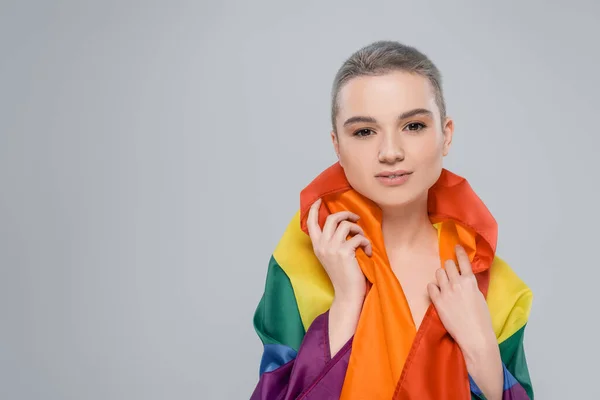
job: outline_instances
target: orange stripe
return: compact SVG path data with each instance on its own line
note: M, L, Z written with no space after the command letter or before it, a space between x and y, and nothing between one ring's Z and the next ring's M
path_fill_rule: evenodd
M361 216L358 222L372 243L373 253L370 258L360 248L355 255L364 274L372 285L363 305L363 312L358 324L352 351L343 389L341 399L356 398L390 398L396 382L400 375L405 360L410 350L416 331L408 304L400 285L388 262L380 222L380 209L353 190L338 194L326 196L324 200L331 213L349 209ZM401 332L400 336L393 332Z

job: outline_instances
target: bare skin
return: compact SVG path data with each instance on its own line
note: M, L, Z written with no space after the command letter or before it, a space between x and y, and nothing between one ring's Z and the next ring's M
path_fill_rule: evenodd
M427 291L427 285L435 279L436 270L439 269L440 264L437 246L437 232L430 224L431 232L428 230L429 235L424 238L423 244L419 245L415 244L413 251L406 251L390 246L385 246L392 252L387 252L391 267L402 286L406 298L413 317L413 321L417 330L420 326L425 314L431 303L430 297ZM413 268L416 264L420 268Z
M337 132L330 133L334 148L352 188L378 204L383 213L382 229L387 253L392 269L403 287L416 327L420 326L427 308L433 302L445 327L461 347L469 372L489 400L500 399L502 394L503 374L499 351L485 299L479 291L466 254L457 248L460 270L447 264L447 272L440 268L437 235L427 215L427 192L438 179L442 169L442 159L448 154L454 130L453 121L447 117L442 119L429 80L419 75L396 71L384 75L353 78L342 87L339 98L339 111L336 121ZM355 332L365 296L366 287L365 278L355 258L355 250L360 246L370 255L371 245L356 222L359 216L347 212L330 215L322 231L318 225L318 202L311 207L308 219L308 228L315 252L330 278L335 293L329 316L331 355L336 354ZM407 182L399 186L385 186L375 176L382 172L402 169L411 173ZM355 235L349 240L345 239L348 234Z

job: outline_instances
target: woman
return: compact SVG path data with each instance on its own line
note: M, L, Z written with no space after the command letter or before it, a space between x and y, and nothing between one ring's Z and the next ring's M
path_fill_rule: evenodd
M413 48L395 42L381 41L360 49L345 62L336 75L332 95L332 142L339 160L313 180L300 194L300 206L270 260L265 291L253 320L264 347L259 380L251 399L490 399L534 399L523 347L523 334L531 306L532 292L496 254L497 223L465 179L442 168L442 161L449 151L455 127L446 112L439 71L427 57Z

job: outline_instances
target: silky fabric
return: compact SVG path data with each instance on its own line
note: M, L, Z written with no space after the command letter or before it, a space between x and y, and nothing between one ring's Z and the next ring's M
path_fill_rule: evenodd
M319 211L319 223L322 228L328 215L342 211L350 211L360 215L358 222L372 245L373 252L370 258L360 247L356 252L357 261L369 283L367 293L354 337L352 351L341 395L341 400L370 399L388 399L405 400L418 398L453 399L470 399L469 379L463 355L458 345L444 328L433 305L427 310L418 332L400 283L391 269L387 256L381 228L382 216L381 209L373 202L351 188L340 165L336 163L321 174L301 192L301 228L308 235L306 222L310 206L318 199L323 199ZM439 230L440 266L447 258L456 261L454 246L460 243L467 251L482 294L486 295L489 282L489 268L494 257L497 233L497 224L489 212L464 179L443 169L439 179L429 192L428 209L430 220Z

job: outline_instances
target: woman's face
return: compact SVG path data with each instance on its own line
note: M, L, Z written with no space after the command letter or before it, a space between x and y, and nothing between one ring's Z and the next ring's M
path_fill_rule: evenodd
M383 208L392 208L405 205L426 197L428 191L441 175L443 157L448 153L453 133L453 121L448 117L441 123L439 109L436 105L434 91L428 79L420 75L398 71L379 76L364 76L353 78L342 87L338 97L338 114L336 118L337 136L332 132L332 138L335 150L349 182L354 189ZM396 172L405 176L387 178L382 175Z

